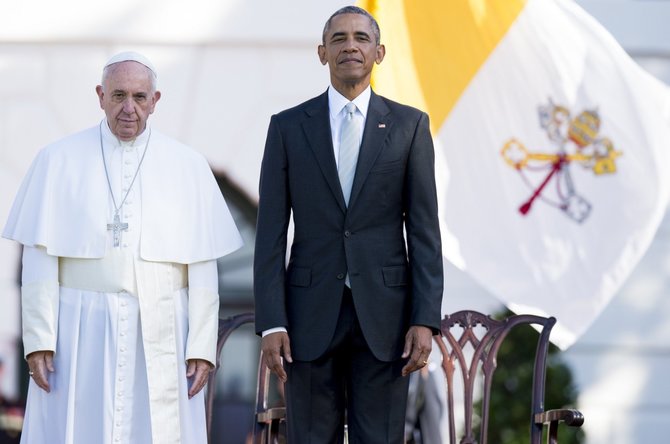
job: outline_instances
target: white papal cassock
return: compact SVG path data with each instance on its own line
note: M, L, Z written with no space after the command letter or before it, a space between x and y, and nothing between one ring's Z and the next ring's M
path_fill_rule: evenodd
M25 355L38 350L55 350L55 372L49 375L51 393L44 392L31 380L22 443L206 443L203 392L189 400L185 360L199 358L214 363L218 322L218 303L216 259L239 248L243 243L206 160L193 150L149 128L133 142L119 142L104 121L99 125L50 145L39 152L20 188L2 236L24 244L24 268L22 290L23 332ZM107 184L101 151L102 143L117 206L129 192L119 216L129 229L122 232L120 246L114 248L112 231L106 230L114 215L114 206ZM130 186L145 149L146 155L135 183Z

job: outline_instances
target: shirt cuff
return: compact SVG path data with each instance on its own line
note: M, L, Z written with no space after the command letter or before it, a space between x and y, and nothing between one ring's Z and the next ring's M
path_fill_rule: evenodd
M287 332L287 329L284 327L275 327L277 328L273 328L266 330L265 330L261 333L261 337L264 337L270 334L280 332Z

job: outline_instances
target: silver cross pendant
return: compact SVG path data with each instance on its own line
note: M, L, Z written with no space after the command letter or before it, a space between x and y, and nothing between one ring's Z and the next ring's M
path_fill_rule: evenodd
M117 211L114 216L114 220L112 224L107 224L107 231L113 231L114 247L119 247L120 245L121 231L128 231L128 223L122 223L119 216Z

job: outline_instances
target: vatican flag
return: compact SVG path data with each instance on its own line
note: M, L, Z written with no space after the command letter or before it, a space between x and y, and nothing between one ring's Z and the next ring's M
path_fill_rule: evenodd
M555 316L558 320L551 339L564 350L576 341L609 302L647 249L662 218L669 195L670 96L667 87L641 69L602 26L571 0L389 0L358 2L378 19L388 56L373 74L373 89L384 96L425 109L431 117L436 149L436 166L445 257L516 312Z

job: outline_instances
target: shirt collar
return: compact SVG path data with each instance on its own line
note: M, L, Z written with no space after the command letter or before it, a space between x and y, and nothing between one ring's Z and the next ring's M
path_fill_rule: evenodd
M371 95L371 88L369 84L352 102L341 94L331 85L328 89L328 94L330 117L334 119L341 113L343 108L350 102L354 103L361 114L366 118Z
M129 147L133 148L142 147L146 144L148 138L151 131L148 121L144 131L132 141L121 141L117 136L112 133L106 118L103 119L100 125L103 139L106 145L113 148L122 147Z

